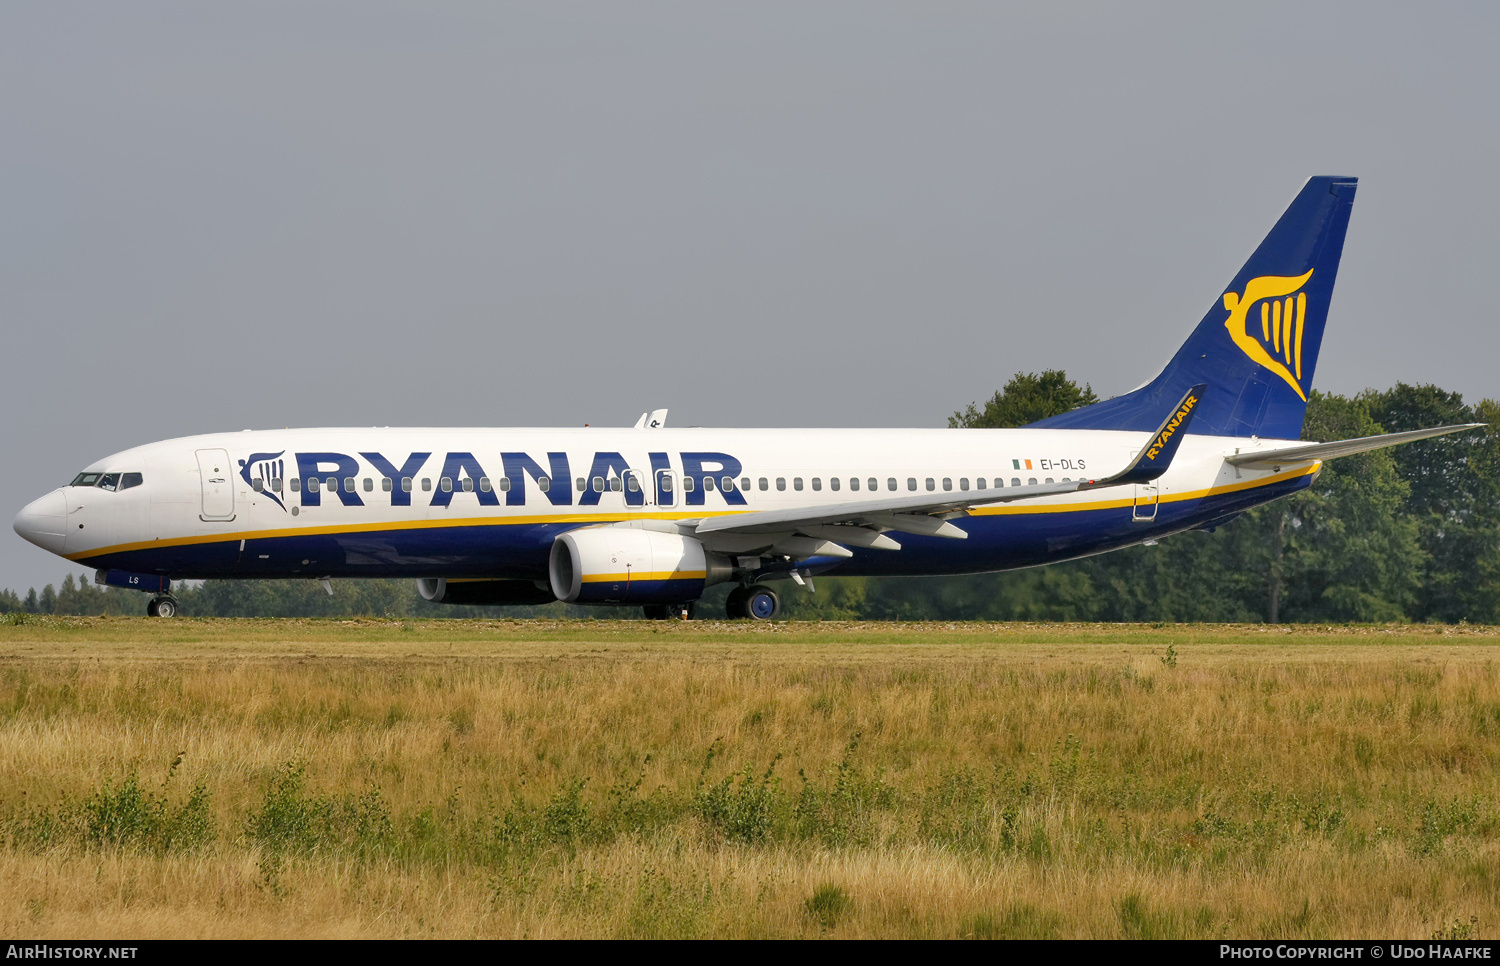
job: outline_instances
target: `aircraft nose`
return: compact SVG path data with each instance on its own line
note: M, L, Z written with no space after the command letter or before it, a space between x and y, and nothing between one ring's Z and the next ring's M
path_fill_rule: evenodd
M58 489L30 503L17 514L13 522L13 529L24 539L50 552L61 555L64 549L66 504L62 490Z

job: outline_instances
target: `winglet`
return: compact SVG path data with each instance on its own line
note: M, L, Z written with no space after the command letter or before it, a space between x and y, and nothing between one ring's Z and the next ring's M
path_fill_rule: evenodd
M1142 483L1154 480L1166 473L1207 387L1205 382L1191 388L1167 417L1130 464L1124 470L1105 479L1088 481L1078 489L1087 489L1133 483Z
M643 413L634 426L633 429L658 429L664 427L668 410L664 408Z

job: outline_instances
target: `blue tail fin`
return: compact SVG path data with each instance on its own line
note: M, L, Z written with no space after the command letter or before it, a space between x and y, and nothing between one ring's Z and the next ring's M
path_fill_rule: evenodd
M1034 423L1032 427L1153 431L1163 412L1193 386L1205 382L1208 387L1194 416L1193 434L1298 439L1302 426L1357 183L1355 178L1313 176L1162 372L1148 384L1125 395Z

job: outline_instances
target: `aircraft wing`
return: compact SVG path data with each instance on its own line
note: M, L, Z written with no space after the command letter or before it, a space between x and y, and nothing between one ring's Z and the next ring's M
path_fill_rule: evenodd
M1085 487L1085 480L980 491L929 493L894 498L749 513L698 520L693 531L710 549L727 553L773 552L799 559L815 556L848 557L853 555L844 545L899 551L900 545L884 531L963 539L969 534L943 518L974 507L1073 492Z
M758 535L767 538L772 549L793 556L852 556L840 543L880 549L900 549L900 545L880 531L892 530L912 534L964 539L968 533L939 517L958 514L973 507L1014 502L1093 489L1152 481L1166 472L1207 385L1192 387L1125 469L1107 477L954 493L928 493L874 500L756 512L704 519L696 523L695 533L711 544L726 545L725 536L741 535L741 546L748 550Z
M916 494L912 496L750 513L705 519L696 526L697 533L720 532L773 532L803 525L852 523L865 518L886 518L896 514L906 515L917 514L928 515L961 511L971 507L1073 492L1085 487L1087 480L1013 487L996 490Z
M1279 449L1239 452L1225 456L1225 462L1235 466L1263 466L1331 459L1462 431L1483 427L1485 422L1435 427L1419 430L1323 443L1308 443Z

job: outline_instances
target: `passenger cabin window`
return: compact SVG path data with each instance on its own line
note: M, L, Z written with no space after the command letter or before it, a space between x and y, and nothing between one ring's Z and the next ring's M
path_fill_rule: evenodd
M351 493L355 492L356 486L355 478L350 477L345 479L344 477L343 488L346 493Z
M869 478L867 482L869 491L874 491L878 490L878 479L874 478ZM891 489L895 489L894 480L891 480Z
M452 492L452 479L447 477L441 477L439 483L439 487L442 492Z
M509 492L511 488L511 481L506 477L501 477L496 482L497 489L502 492Z
M858 491L860 488L860 480L857 478L851 478L849 481L849 487L851 491Z
M731 477L725 476L720 479L720 489L726 492L731 492L735 490L735 480Z
M897 480L896 478L888 478L887 483L887 487L889 491L896 491L898 487Z
M970 486L969 485L970 482L968 478L960 478L959 485L960 490L965 491L969 490Z
M835 477L830 479L829 483L831 491L836 491L840 490L841 482L839 478Z
M405 493L410 493L413 489L413 478L407 477L403 477L401 480L401 490Z
M257 477L251 480L251 487L254 492L259 493L263 491L264 487L263 480Z
M916 478L908 478L907 483L907 487L909 491L916 491L918 487Z
M935 482L934 478L926 478L925 483L926 490L931 491L935 490Z
M307 491L310 493L315 493L319 492L321 480L315 477L307 479Z
M595 493L602 493L604 490L604 481L602 477L597 477L597 476L592 479L592 488Z
M682 483L682 488L684 492L693 492L695 488L695 479L691 476L684 476Z
M473 492L475 488L475 480L471 477L462 477L460 480L460 484L462 492Z
M767 491L769 487L769 483L768 478L759 478L758 485L759 490L763 491ZM778 488L784 489L784 482Z
M393 491L394 487L394 482L392 478L384 477L382 480L382 491L388 493ZM409 490L409 486L405 488Z
M986 489L986 480L983 478L977 478L975 482L976 484L976 488L981 490Z
M811 481L813 491L821 491L822 487L822 483L821 478L814 477Z
M786 491L786 479L778 477L776 480L776 489L779 491Z
M951 491L953 488L953 484L951 478L943 478L942 482L943 484L943 490L947 491Z
M1037 478L1028 478L1027 483L1029 485L1037 485Z
M536 486L539 491L545 493L550 490L551 481L549 477L541 476L536 479ZM502 489L509 491L510 486L510 481L506 478L502 478Z
M373 492L374 487L372 478L364 478L362 484L364 492Z
M622 490L623 486L622 480L618 477L612 477L608 480L610 492L619 492Z
M587 488L587 482L585 478L576 478L576 490L579 492L584 492Z
M799 477L800 478L793 478L793 488L795 491L799 491L803 490L803 479Z
M290 488L292 493L297 493L301 491L301 482L300 478L292 478L290 481Z
M1012 478L1011 482L1011 486L1020 486L1022 481L1018 478Z
M750 490L752 487L750 478L746 477L741 479L740 484L740 488L743 490Z
M634 493L639 492L641 487L637 478L634 474L627 478L626 485L629 492Z
M481 477L479 481L479 485L481 492L490 492L492 488L491 480L487 477Z
M422 478L421 485L422 492L430 492L432 488L432 483L430 478Z
M283 488L283 480L280 478L272 478L271 483L271 490L276 493L282 492ZM139 484L130 482L130 478L134 476L138 477L140 474L125 474L125 478L122 482L122 489Z
M702 481L702 487L705 492L713 491L715 489L714 478L705 476Z

